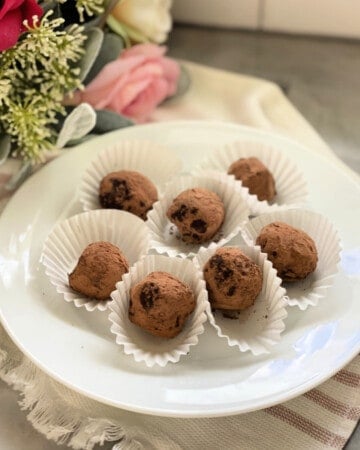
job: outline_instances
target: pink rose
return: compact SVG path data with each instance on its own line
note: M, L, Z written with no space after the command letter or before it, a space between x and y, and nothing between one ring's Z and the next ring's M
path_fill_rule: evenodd
M175 94L180 71L178 64L174 61L163 56L167 49L153 44L140 44L122 52L117 60L107 64L100 72L95 79L91 81L84 91L77 91L70 101L73 105L85 102L90 104L96 109L106 109L111 110L141 122L145 121L156 107L160 103L167 97Z
M35 0L4 0L0 2L0 51L5 50L15 45L21 33L27 30L26 29L23 24L23 20L28 20L30 28L33 24L33 16L41 17L43 13L42 9Z

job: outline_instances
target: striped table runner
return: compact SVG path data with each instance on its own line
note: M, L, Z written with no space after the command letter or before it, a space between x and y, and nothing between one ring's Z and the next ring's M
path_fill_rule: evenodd
M309 448L324 448L324 446L334 448L342 448L345 444L360 417L360 355L344 369L339 372L329 381L297 398L284 404L268 408L264 412L286 425L290 425L294 430L294 437L298 432L303 444L307 444Z
M298 450L342 449L360 418L360 356L356 357L353 361L329 380L318 387L288 402L263 410L236 416L205 419L181 419L165 418L131 413L106 406L75 393L50 378L38 369L16 349L0 325L0 377L22 393L21 406L29 411L28 417L35 427L49 438L61 443L65 443L75 449L91 450L97 442L121 440L121 444L114 444L113 450L157 449L162 450L228 450L291 449Z

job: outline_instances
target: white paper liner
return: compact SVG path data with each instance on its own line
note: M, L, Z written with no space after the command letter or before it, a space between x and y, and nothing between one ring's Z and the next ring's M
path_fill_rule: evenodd
M272 266L266 255L260 251L260 247L256 247L244 245L232 245L230 246L238 248L252 260L260 266L263 276L263 287L253 306L241 311L238 319L231 319L223 317L222 311L212 311L209 301L207 303L207 313L211 324L216 330L219 337L225 338L230 346L237 346L241 352L251 351L255 356L269 352L271 347L280 341L281 334L285 328L284 320L287 316L286 307L285 290L281 286L281 279L277 277L276 271ZM207 249L202 249L194 259L194 263L201 271L201 275L203 278L203 268L219 247L212 246Z
M223 173L227 173L229 167L232 163L241 158L256 157L267 167L274 177L276 190L276 197L270 202L265 200L260 201L256 195L250 194L248 188L243 186L240 180L237 180L238 185L245 189L248 196L248 201L252 215L258 215L267 212L285 209L289 207L303 207L307 199L307 185L302 173L297 167L285 154L263 142L253 141L237 141L220 148L201 164L201 169L214 169ZM234 178L233 174L228 176Z
M168 185L162 199L154 204L153 208L148 215L147 225L151 232L151 248L156 250L159 253L164 253L170 256L178 256L183 258L195 256L201 248L207 248L212 242L216 242L218 246L223 245L239 233L241 228L246 222L249 216L249 208L243 196L242 192L236 186L236 180L231 178L226 175L213 171L204 171L194 176L189 175L176 178L173 182ZM183 242L176 226L170 222L166 216L166 212L169 207L177 195L186 190L195 187L199 187L207 189L216 193L221 199L225 208L225 219L219 231L212 240L206 243L198 244L191 244Z
M284 211L278 211L261 215L247 223L242 233L245 241L250 244L254 244L259 233L264 226L275 221L279 221L284 222L307 233L315 242L318 254L318 261L316 270L302 281L286 283L282 283L287 292L288 303L291 306L297 305L301 310L305 310L309 306L316 306L321 298L325 297L327 289L333 284L335 275L338 270L338 264L340 260L340 253L341 249L340 240L337 232L331 222L326 218L318 213L306 210L291 209Z
M132 355L137 362L144 362L149 368L155 365L164 366L170 362L174 363L178 362L181 356L187 354L192 346L197 344L199 335L204 332L204 324L207 319L205 310L207 306L205 284L197 269L190 260L186 260L157 255L149 255L130 268L130 272L123 277L123 281L117 284L117 289L110 295L114 301L110 303L109 308L111 312L108 319L112 322L111 330L116 336L116 344L123 345L125 354ZM128 317L128 306L131 287L142 280L145 276L154 271L162 271L172 274L190 287L194 294L197 302L194 312L189 316L183 329L179 335L171 339L166 339L153 336L131 322Z
M69 285L68 275L75 267L81 254L88 244L99 241L107 241L117 246L127 259L130 266L147 254L149 247L149 232L143 220L127 212L114 210L97 210L79 214L57 224L46 239L40 261L45 265L45 272L58 293L62 293L66 302L73 302L76 307L84 307L88 311L98 310L103 311L107 309L110 300L104 300L91 299L71 289Z
M125 140L116 143L102 151L98 155L90 164L83 175L78 194L84 210L87 211L101 208L98 197L99 193L99 186L103 177L112 172L120 170L130 170L139 172L150 179L158 189L158 196L160 196L166 184L173 176L181 171L182 166L182 162L166 148L154 142L149 141Z

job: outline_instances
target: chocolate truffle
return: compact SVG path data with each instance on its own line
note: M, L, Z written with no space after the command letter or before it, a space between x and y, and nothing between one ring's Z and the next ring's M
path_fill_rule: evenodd
M153 183L146 177L139 172L122 170L110 173L101 180L99 191L99 200L102 207L123 210L134 214L145 220L147 212L152 208L153 203L157 201L157 190Z
M261 246L261 250L268 254L268 258L273 264L274 268L278 271L278 275L282 280L290 282L303 279L316 269L318 258L316 246L312 238L303 231L281 222L274 222L263 227L256 240L256 244Z
M209 296L209 300L213 309L232 310L239 311L247 308L253 305L262 288L262 273L260 267L237 248L229 247L225 247L217 250L213 256L206 263L203 271Z
M120 281L123 275L128 272L129 266L127 260L116 246L108 242L99 241L88 245L82 253L74 270L69 276L69 284L72 289L90 298L101 300L105 300L109 298L111 293L115 288L115 284Z
M202 188L194 188L183 191L175 198L167 211L167 218L176 225L184 242L197 244L206 242L213 238L220 228L224 220L225 213L225 209L221 199L216 193Z
M172 338L178 335L182 330L189 315L193 312L196 302L192 290L185 284L171 274L164 272L152 272L141 281L132 287L130 292L129 313L129 320L153 335L165 338Z
M250 194L256 195L260 201L265 200L270 201L276 196L275 182L271 173L263 163L258 159L254 157L250 157L248 158L241 158L231 164L228 170L228 174L234 175L235 178L242 181L243 186L248 187Z

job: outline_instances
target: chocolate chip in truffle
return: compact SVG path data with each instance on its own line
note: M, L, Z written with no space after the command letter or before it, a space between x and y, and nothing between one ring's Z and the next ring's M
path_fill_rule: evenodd
M209 300L213 309L228 310L241 310L253 305L262 288L262 275L260 267L251 260L237 248L225 247L217 250L215 254L208 260L204 267L204 277L209 296Z
M159 293L159 287L157 286L153 283L148 283L144 285L140 294L140 300L141 304L145 310L148 310L152 308L154 304L154 302L157 298Z
M239 319L240 313L240 311L236 310L223 310L221 311L224 318L235 320Z
M101 205L105 208L116 208L121 209L118 204L131 199L130 191L126 181L113 178L111 177L110 182L112 186L110 192L104 194L100 194L99 198Z
M207 223L201 219L197 219L197 220L192 221L191 226L191 228L194 228L197 232L201 233L205 233L207 230Z
M130 295L132 302L132 309L129 308L129 317L130 321L153 335L165 338L172 338L178 335L184 326L188 317L193 311L196 305L196 300L191 288L172 275L165 272L152 272L141 281L132 287L130 291Z
M112 191L114 195L118 195L119 196L125 200L129 200L131 197L130 191L126 181L125 180L111 179L112 187L113 185L113 189Z
M223 258L219 255L217 255L215 254L210 260L210 268L216 268L224 263L224 262Z
M233 275L233 270L227 267L224 260L221 256L217 255L214 255L210 260L210 267L216 269L216 272L215 279L218 284L221 283Z
M171 218L180 222L182 222L184 218L188 211L188 209L186 205L182 204L179 209L178 209L173 213L171 214Z
M231 286L228 290L226 294L226 295L231 297L232 296L233 296L236 290L236 286Z
M173 201L166 213L169 220L175 224L181 237L184 242L192 244L198 244L203 243L215 238L224 220L225 214L225 207L220 197L214 192L201 188L193 188L181 192Z
M145 220L147 213L157 199L157 192L156 188L150 180L140 173L133 171L120 170L122 171L112 172L106 175L101 181L99 187L99 201L102 207L123 210L131 213Z

